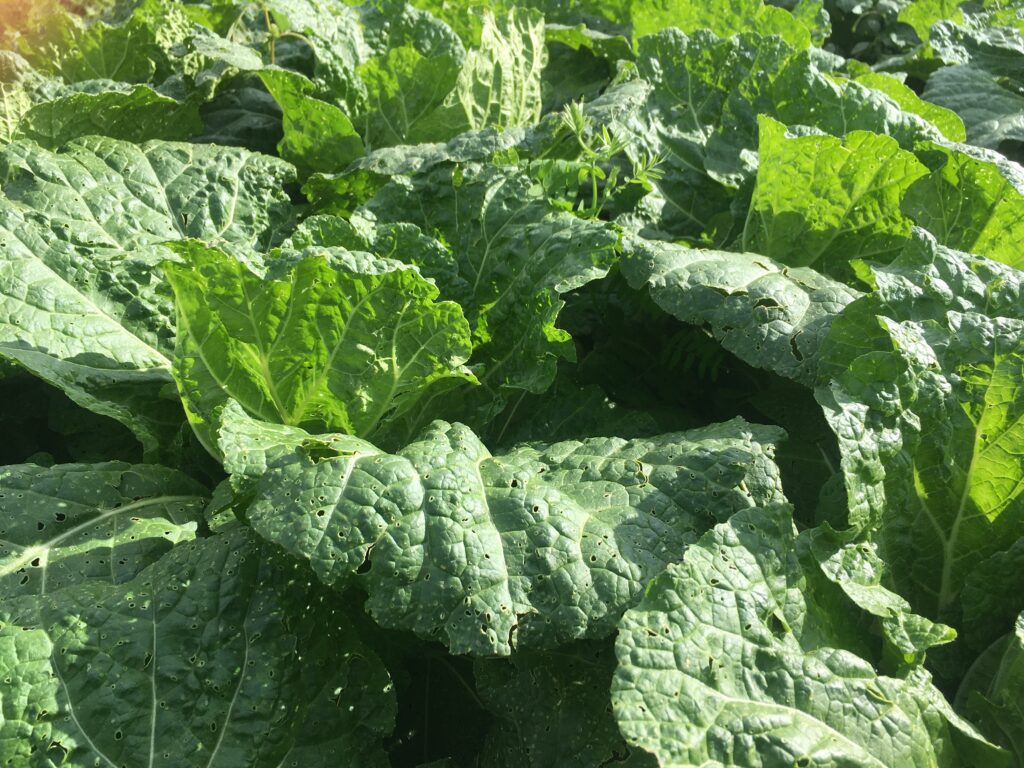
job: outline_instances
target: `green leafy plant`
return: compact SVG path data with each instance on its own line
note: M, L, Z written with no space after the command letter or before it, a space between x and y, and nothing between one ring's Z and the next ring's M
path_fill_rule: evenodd
M336 0L133 1L15 8L0 35L0 521L0 764L16 768L557 767L657 766L1010 768L1024 766L1024 265L1024 172L1019 157L1024 5L1014 2L609 2Z

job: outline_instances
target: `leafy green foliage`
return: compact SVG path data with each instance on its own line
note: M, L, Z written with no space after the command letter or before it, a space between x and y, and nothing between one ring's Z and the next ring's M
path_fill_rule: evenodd
M801 764L898 765L925 759L934 765L962 765L986 748L982 738L957 717L921 669L903 678L884 677L844 646L851 638L835 636L827 601L815 593L798 559L792 518L785 506L743 511L708 533L688 551L682 564L672 565L652 583L641 604L625 615L616 648L619 662L612 689L612 701L628 741L653 751L663 764L698 764L709 761L724 762L737 752L762 756L769 765Z
M15 766L153 768L750 766L1017 768L1024 766L1024 309L1024 128L1024 3L984 0L610 0L256 0L19 0L4 7L0 62L0 764Z
M277 434L288 442L254 466L247 457L255 445L268 452L266 430L234 409L225 413L222 444L226 462L256 480L254 470L267 466L257 481L247 519L260 534L304 559L322 581L342 588L360 572L369 595L368 609L379 622L439 639L457 653L503 654L520 645L548 647L580 637L603 637L612 631L622 609L642 590L645 574L657 571L709 524L751 504L776 500L780 495L776 470L770 459L778 430L731 423L689 433L628 441L612 438L524 447L494 457L468 428L438 421L397 454L386 454L364 442L334 436L324 440L295 431Z
M333 248L277 253L265 280L222 251L189 240L175 246L186 264L165 263L166 273L175 294L178 323L178 347L174 374L192 423L205 444L215 451L219 412L230 398L239 402L246 411L268 422L299 426L319 432L336 430L372 436L382 421L413 409L431 384L448 377L472 381L472 375L462 367L471 352L469 328L458 304L436 301L437 288L403 265Z

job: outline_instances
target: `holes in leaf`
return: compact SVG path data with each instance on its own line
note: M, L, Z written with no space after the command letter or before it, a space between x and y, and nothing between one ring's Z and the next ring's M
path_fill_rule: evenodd
M371 562L370 557L371 549L366 550L363 561L356 570L356 574L363 575L368 573L371 567Z

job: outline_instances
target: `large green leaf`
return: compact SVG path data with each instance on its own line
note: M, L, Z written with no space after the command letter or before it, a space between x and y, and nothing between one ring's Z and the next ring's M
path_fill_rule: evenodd
M475 349L471 362L483 386L480 409L494 412L512 389L542 392L554 381L556 359L573 355L568 335L554 326L563 301L558 297L606 274L616 259L617 233L602 222L583 220L554 206L520 169L470 163L456 168L447 164L412 179L396 178L367 203L366 210L382 224L409 222L439 237L448 248L394 248L394 256L416 263L423 273L437 282L443 297L461 303L473 328ZM456 403L457 409L440 411L449 418L472 419L472 410Z
M900 9L897 20L912 27L920 40L928 42L931 28L937 21L950 20L961 23L965 17L958 7L963 4L963 0L912 0L906 6Z
M1024 318L1021 313L1021 273L997 262L948 250L921 233L894 265L871 270L878 290L852 304L834 321L821 358L822 382L817 395L839 439L852 521L875 537L892 583L918 612L956 624L960 592L968 576L985 558L1016 543L1024 518L1024 468L1020 460L1024 436L1020 371L1024 355Z
M160 291L161 276L157 265L170 254L160 242L194 236L224 248L240 258L256 258L250 254L273 243L292 218L292 207L281 186L293 176L290 166L278 160L241 150L210 146L156 142L138 145L92 136L74 141L58 152L48 152L29 142L15 142L0 155L0 300L0 354L61 389L82 406L118 420L134 431L151 454L167 444L180 423L180 410L161 393L171 382L169 356L173 346L172 304Z
M0 671L5 681L0 737L4 757L15 765L257 767L275 768L301 756L308 766L386 766L379 740L392 728L394 709L388 674L371 650L364 646L330 594L308 586L307 577L293 564L265 552L242 530L180 545L130 581L117 585L93 583L67 588L26 610L7 603L0 615Z
M941 106L943 102L933 99L929 95L927 99L921 97L896 75L875 71L859 62L847 61L845 69L853 81L886 95L907 113L919 115L939 129L945 138L954 142L962 142L967 140L967 129L959 111L951 107ZM895 133L905 133L900 130Z
M960 24L952 20L944 20L932 26L928 39L930 47L940 59L948 64L968 64L989 72L994 75L1012 78L1019 81L1024 73L1024 30L1017 13L1018 9L1015 3L1008 4L1006 8L1000 8L1000 4L991 3L985 11L964 16Z
M101 21L75 32L73 38L60 47L33 51L35 64L45 67L69 82L102 79L133 83L147 83L155 77L163 56L152 27L140 21L131 20L123 25L109 25Z
M887 260L894 258L909 238L913 222L900 210L901 200L914 181L927 173L927 168L889 137L861 131L851 132L843 139L820 135L791 136L781 124L769 118L760 118L759 165L757 179L743 237L743 250L761 253L789 266L811 266L829 276L848 281L853 275L848 262L853 258Z
M1019 245L1024 234L1024 194L996 163L977 158L955 149L930 143L922 143L917 150L918 157L931 169L931 173L919 179L907 190L902 205L903 212L935 236L939 243L956 249L978 254L1018 268L1024 267L1024 260Z
M508 128L535 123L540 117L542 102L541 79L547 56L544 41L544 23L541 15L525 10L516 9L500 15L485 11L480 47L468 53L456 80L454 88L437 111L428 119L421 121L418 132L420 140L445 140L467 130L489 127Z
M687 35L673 28L642 38L638 44L637 70L650 87L638 95L643 83L626 84L609 92L632 90L634 105L610 124L616 134L628 140L627 151L633 159L654 152L661 160L661 178L655 182L655 193L645 200L640 213L653 219L655 227L673 234L720 244L728 241L733 230L742 227L742 212L736 222L729 208L736 187L743 187L757 173L758 115L767 116L788 125L810 126L840 138L853 131L873 131L891 136L903 149L912 149L916 141L943 139L943 131L930 121L934 118L957 138L955 115L926 104L893 78L864 76L853 79L828 72L822 60L777 38L750 32L723 39L704 29Z
M369 593L368 610L382 625L405 628L445 643L453 653L508 654L515 646L551 646L574 639L606 637L649 579L671 562L706 528L742 508L781 497L776 468L770 458L781 430L736 421L689 432L629 441L613 438L524 446L493 457L468 428L438 421L397 454L387 454L354 438L302 436L297 429L286 435L289 450L267 451L268 431L233 407L225 411L221 445L229 465L250 473L269 457L271 464L259 477L246 517L259 534L309 562L320 580L340 587L360 579ZM252 449L262 458L254 463L244 455Z
M0 146L13 140L17 131L18 124L23 114L29 110L34 101L34 92L44 79L23 58L13 51L0 51Z
M303 191L309 198L317 212L349 216L360 206L371 198L395 176L420 174L447 163L485 162L494 155L515 148L523 139L525 132L517 129L499 130L489 128L461 134L447 143L428 143L390 147L375 150L353 162L345 172L338 174L313 174L303 187Z
M387 420L416 408L425 391L435 382L450 377L472 382L472 377L462 365L471 353L470 330L459 306L451 302L437 301L438 289L406 265L339 249L310 248L303 251L278 253L266 280L220 250L192 241L173 246L185 263L164 265L175 294L178 324L175 376L190 419L204 445L215 454L219 410L232 398L250 413L268 422L301 426L316 432L338 430L370 437Z
M624 614L617 641L618 667L612 685L612 704L627 742L653 752L663 766L721 765L866 767L923 766L961 767L991 765L1001 755L955 715L922 668L902 678L881 676L868 662L843 648L848 639L834 636L828 604L822 605L797 556L796 533L789 508L778 506L743 510L709 532L649 586L640 605Z
M7 599L25 595L51 594L63 588L89 582L117 584L130 580L178 542L193 538L208 492L185 475L161 467L111 462L97 465L71 464L45 468L32 464L8 466L0 470L0 595Z
M283 31L297 35L313 52L314 63L312 75L318 87L325 93L330 93L337 104L352 108L364 99L363 89L355 72L357 66L371 56L371 50L363 35L358 10L345 4L318 0L266 0L262 6L271 13L277 26Z
M631 6L630 15L635 35L640 36L659 31L668 27L676 27L687 33L707 29L723 37L729 37L737 33L753 31L768 35L778 35L791 45L801 49L810 46L812 29L804 23L807 19L797 18L785 9L757 0L731 0L713 3L705 3L693 0L634 0Z
M183 104L174 99L161 95L147 86L139 85L128 91L115 87L95 93L71 93L53 100L40 103L25 111L17 125L16 138L31 139L47 149L55 149L74 139L89 135L98 135L138 143L153 139L172 140L187 140L201 131L198 107L195 103Z
M1002 141L1024 141L1024 98L1012 88L1000 83L998 79L981 69L964 65L942 67L930 76L923 95L930 101L954 111L962 118L967 130L967 140L974 145L997 149Z
M656 303L679 320L708 328L726 349L751 365L758 366L809 385L815 383L820 346L834 317L860 293L807 267L789 268L756 254L694 249L632 237L625 242L622 270L632 286L647 288Z
M879 556L875 545L862 541L855 530L838 533L823 525L807 536L811 551L825 575L840 587L853 603L866 612L879 618L883 634L897 656L898 666L918 664L930 648L952 642L958 636L953 629L913 613L910 604L902 597L884 586L887 576L885 565Z
M300 74L282 69L267 69L259 72L260 79L277 101L283 112L283 137L277 148L281 157L296 165L303 178L313 172L334 172L342 170L351 162L363 154L363 143L348 117L340 108L315 97L316 88L312 82Z
M367 144L374 148L451 138L432 124L435 112L440 109L456 85L460 70L458 61L449 55L425 57L411 45L390 49L385 56L362 65L358 71L367 88L369 107L365 114L359 118Z
M644 80L622 85L605 95L608 100L615 94L624 107L611 115L613 132L629 140L627 151L633 160L640 160L645 153L660 158L662 178L655 183L654 193L645 200L641 213L654 218L659 229L695 240L725 241L732 227L729 205L734 192L706 169L707 144L721 121L728 100L749 101L793 51L779 39L747 35L724 41L705 29L688 36L672 28L639 40L637 68ZM730 160L731 168L742 165L744 159L739 149L734 151Z

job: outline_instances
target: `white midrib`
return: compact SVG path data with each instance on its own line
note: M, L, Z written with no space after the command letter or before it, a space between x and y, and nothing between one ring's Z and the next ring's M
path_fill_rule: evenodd
M974 425L974 437L971 458L964 476L962 489L956 514L948 537L943 539L943 565L938 596L938 608L940 612L954 599L955 593L951 586L954 556L960 528L964 517L972 485L971 480L978 456L982 451L980 444L982 429L981 423L983 416ZM938 525L925 501L922 500L926 510L933 523ZM999 352L997 338L993 351L993 359L997 359ZM985 394L986 398L993 379L989 379Z
M35 550L39 550L40 563L43 567L40 595L46 595L46 568L51 548L73 536L82 530L121 512L126 512L143 507L148 504L169 504L180 501L193 501L200 498L195 496L166 496L155 499L146 499L111 510L67 530L47 543L45 548L35 548L22 554L24 559L15 560L13 565L0 568L0 577L4 577L26 563L34 559ZM52 667L68 702L68 714L93 753L112 768L118 768L117 764L99 750L87 731L78 720L71 698L71 692L61 673L55 658ZM150 767L152 768L157 742L157 620L154 614L153 627L153 671L151 675L151 683L153 687L153 713L150 722ZM154 612L158 608L154 600Z
M53 548L84 530L97 525L110 517L137 510L152 505L182 503L204 500L198 496L163 496L140 500L120 507L107 510L67 530L43 544L36 545L23 550L21 555L4 564L0 562L0 578L10 576L25 565L38 557L42 567L44 559ZM44 570L43 581L45 588L45 568Z
M745 700L726 695L696 678L690 677L689 679L699 684L701 688L711 692L713 696L719 698L725 705L742 710L743 708L753 706L759 709L775 710L783 712L797 720L810 720L823 726L827 733L838 741L850 747L853 753L862 756L870 756L869 752L861 745L855 742L826 722L803 710L783 704L761 700ZM875 765L879 768L885 768L884 764L872 758L871 765Z
M225 714L224 723L221 729L216 743L206 764L206 768L211 768L225 737L230 722L233 709L239 697L248 669L249 641L247 630L243 621L243 636L244 650L239 679L233 696Z
M157 689L157 668L158 664L157 647L157 601L155 592L151 595L152 605L152 615L151 672L150 676L151 688L150 746L148 764L149 768L153 768L156 749L156 728L158 708Z
M66 683L64 680L58 664L55 662L51 665L56 677L64 691L64 695L66 699L68 714L74 724L91 750L111 768L118 768L117 764L115 763L95 745L86 729L82 726L78 719L71 702L71 696Z

